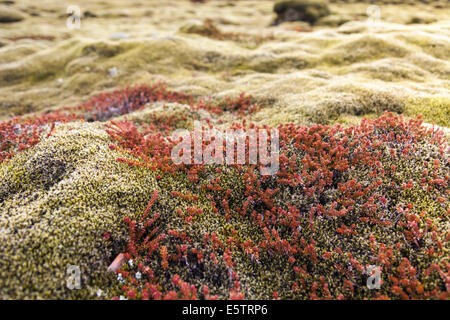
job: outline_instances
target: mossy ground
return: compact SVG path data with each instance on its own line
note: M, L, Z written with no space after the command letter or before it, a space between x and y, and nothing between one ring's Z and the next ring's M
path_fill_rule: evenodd
M168 250L170 258L165 268L163 254L149 254L142 240L134 239L132 247L140 249L130 251L133 265L122 268L123 281L109 291L111 295L123 295L133 298L147 298L156 292L167 298L185 297L185 290L178 295L177 281L168 281L179 276L196 290L200 298L208 297L200 290L206 286L210 295L220 299L229 298L236 280L242 297L253 299L269 299L275 296L284 299L348 298L352 299L375 298L446 298L444 280L431 271L438 266L445 269L448 232L448 164L447 146L432 143L438 136L426 134L417 121L405 122L389 114L342 131L339 127L315 126L310 128L290 126L279 127L281 132L293 130L292 138L283 140L281 151L283 174L266 179L252 180L258 172L226 167L205 167L195 175L197 179L191 180L189 172L162 173L158 183L162 192L152 208L153 215L160 214L153 237L167 235L157 243ZM375 263L383 266L383 289L378 291L369 290L365 285L367 266ZM341 156L328 156L337 152L345 149L347 169L332 169ZM297 186L292 179L286 186L280 177L289 175L290 169L302 176ZM199 197L196 201L167 195L170 190ZM216 249L209 246L207 239L214 234L221 243ZM189 215L189 209L192 205L203 210L200 214ZM231 250L233 263L227 264L226 247ZM147 267L152 270L151 276L140 276ZM343 215L331 213L335 208L346 211ZM272 193L267 203L262 193ZM211 253L220 259L215 263ZM178 237L184 233L188 238ZM183 244L186 249L181 253Z
M66 26L68 3L46 0L38 2L25 0L10 7L24 20L3 24L0 30L0 121L14 116L52 110L79 104L97 93L128 85L165 81L172 89L206 100L223 101L226 96L237 97L243 90L263 106L259 111L245 115L252 122L274 126L285 123L357 126L363 118L376 119L387 110L413 118L422 113L425 122L442 126L447 133L450 125L450 52L450 8L421 2L381 5L381 21L369 25L366 4L349 1L330 1L330 15L320 19L312 27L299 21L272 26L274 1L209 1L202 5L186 1L151 1L131 4L120 1L77 1L84 14L80 30L69 30ZM0 166L0 298L96 298L97 289L103 289L102 299L125 291L105 269L117 253L126 250L127 230L123 216L138 220L153 192L158 189L159 197L151 211L163 213L158 222L159 234L174 230L190 234L193 247L200 246L204 235L214 233L225 243L229 238L257 243L265 237L249 217L243 219L236 210L243 205L246 182L236 168L222 167L221 175L213 168L199 174L199 183L193 183L184 172L174 175L116 162L127 154L108 148L112 142L102 123L79 122L57 125L55 131L32 148L18 154ZM334 297L346 293L342 277L333 277L336 263L349 263L349 258L334 252L331 260L323 259L313 267L307 254L297 262L313 275L301 291L293 293L292 282L299 279L293 272L288 256L265 252L259 260L249 259L247 253L237 250L232 257L247 298L271 298L274 291L282 298L308 299L311 286L324 276ZM404 235L402 228L367 227L355 212L338 223L354 224L360 236L352 238L336 234L336 222L330 225L328 219L318 219L315 231L305 219L301 224L305 239L315 236L318 257L333 249L329 245L335 243L362 263L373 263L362 251L370 249L369 239L372 234L388 247ZM161 292L174 290L169 278L175 274L198 287L208 284L212 294L227 299L231 285L230 270L221 259L217 265L210 259L198 264L183 260L162 271L160 256L145 263L157 273ZM191 129L193 120L202 119L203 113L184 104L160 101L128 114L112 117L114 121L132 121L141 130ZM438 203L438 197L448 197L448 192L436 188L430 193L419 187L395 193L386 180L380 193L388 196L390 209L411 203L416 215L427 209L420 227L430 218L440 233L448 231L448 205ZM383 159L385 166L397 165L399 174L394 179L399 185L409 180L420 181L423 161L432 156L444 162L437 174L448 181L448 157L439 155L435 145L422 139L410 159ZM442 257L428 255L426 246L435 241L428 232L418 248L407 241L393 259L393 271L405 256L419 269L421 280L429 290L445 286L438 275L425 276L422 271L433 263L445 268ZM322 199L309 198L299 189L286 186L273 198L278 207L290 202L305 211L318 202L332 202L336 196L336 187L330 187ZM224 189L230 189L231 218L227 219L212 207L207 193L197 187L219 176ZM204 211L186 224L183 215L175 214L177 209L184 211L193 205L190 201L172 196L171 191L190 192L200 196L196 206ZM82 290L68 291L66 270L69 265L82 265ZM211 119L216 126L225 127L242 119L243 115L226 112ZM340 178L366 180L369 168L362 166ZM180 243L169 237L161 242L172 254ZM376 297L361 288L351 298ZM444 251L448 255L448 236L443 235ZM279 233L292 240L283 226ZM214 27L205 33L205 20ZM382 295L396 297L392 292L382 291ZM224 195L219 192L218 203ZM205 255L214 251L207 248Z
M240 3L211 1L201 5L179 0L170 3L124 5L121 1L104 3L83 0L78 4L86 16L82 18L81 29L67 29L64 3L55 4L51 1L42 1L38 9L30 0L13 6L28 15L23 21L4 25L0 33L3 45L0 51L1 106L0 117L4 117L77 103L88 95L113 87L141 82L166 81L171 87L190 94L220 96L244 91L262 101L270 101L272 108L255 115L255 120L273 123L279 112L298 123L309 123L310 119L302 110L317 106L322 109L324 95L340 95L341 83L351 83L348 93L364 100L368 89L371 96L386 93L388 97L407 102L411 96L420 96L427 102L438 96L448 96L450 68L447 57L450 49L448 30L450 8L427 5L421 2L381 5L380 22L368 24L367 3L329 3L331 14L328 19L344 19L341 25L320 24L308 32L297 32L296 25L306 30L302 23L290 22L274 27L269 26L274 17L273 1L245 1ZM186 25L201 25L207 18L222 35L233 34L228 38L184 32ZM424 112L425 122L444 124L441 116L450 107L444 98L442 104L434 104L441 112ZM334 122L337 118L332 114L322 113L325 122ZM407 114L414 116L420 113L420 108L412 107ZM365 88L365 84L376 81L376 87L369 89ZM435 19L430 23L424 16L431 16ZM127 35L122 38L113 36L119 33ZM33 40L25 36L43 36ZM375 109L389 109L386 105ZM24 39L12 41L12 37ZM411 19L419 23L410 24ZM111 74L113 67L117 72Z
M0 171L0 231L1 243L0 298L11 299L95 298L98 289L113 279L105 270L117 253L125 249L126 239L126 228L122 223L124 215L136 216L143 210L151 192L156 188L156 180L150 172L137 168L126 168L116 161L118 154L109 149L109 139L102 125L82 123L72 123L65 126L60 126L54 135L41 141L36 147L20 154L8 163L2 165ZM71 264L81 267L82 290L69 290L66 285L67 271ZM104 232L110 232L113 236L108 242L104 237Z

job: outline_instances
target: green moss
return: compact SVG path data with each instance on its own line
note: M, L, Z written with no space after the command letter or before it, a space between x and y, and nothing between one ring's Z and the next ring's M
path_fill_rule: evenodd
M0 167L0 230L2 263L0 267L0 295L2 299L45 298L95 298L94 294L98 288L103 289L111 284L111 277L105 270L117 253L123 251L126 238L126 227L122 221L124 215L135 217L143 210L153 191L158 188L152 173L140 168L131 168L116 161L119 154L109 149L109 137L99 125L80 123L57 126L57 133L41 142L36 146L18 155ZM67 275L66 270L71 264L81 267L81 290L69 290L66 286ZM107 241L103 236L104 231L112 234L112 238Z
M427 54L439 59L447 60L450 55L450 44L447 40L433 34L423 32L419 33L401 35L398 37L407 42L416 46L421 50Z
M66 80L63 80L62 89L71 91L75 94L80 95L90 95L92 92L92 87L99 84L104 76L106 72L100 72L96 70L91 70L93 71L88 71L77 73L72 76Z
M22 43L19 43L13 46L6 46L1 50L0 61L1 64L5 64L23 59L42 50L46 48L45 46L39 43L33 43L26 42Z
M401 99L391 94L385 90L376 90L351 86L328 88L326 95L322 90L315 93L307 93L306 99L300 103L296 108L292 107L280 110L267 108L255 115L256 119L265 117L273 121L279 119L280 123L291 121L301 124L311 124L315 123L328 124L338 123L342 121L343 117L357 117L360 119L367 115L380 115L385 111L389 111L397 113L403 113L405 109L405 104Z
M84 45L82 49L82 55L88 55L93 54L100 58L110 58L120 54L136 46L136 43L130 42L123 42L101 41L97 41L99 42L94 42Z
M21 82L30 82L31 84L47 80L53 79L64 70L66 64L73 59L80 53L81 49L77 41L66 41L54 48L41 51L33 55L31 55L15 63L6 64L0 67L0 84L7 86Z
M310 58L306 56L298 56L294 57L290 56L279 56L277 57L257 58L248 65L248 69L263 73L275 73L278 71L298 69L303 69L314 66ZM242 70L246 68L242 65L240 68Z
M367 113L362 116L358 116L349 114L343 114L339 116L340 117L336 119L335 123L346 125L356 125L360 123L362 119L374 119L379 116L379 114L371 113Z
M316 23L317 27L318 26L337 27L354 19L354 17L347 15L342 15L335 14L327 16L326 16L319 19Z
M141 110L136 111L129 114L118 117L115 118L115 121L123 121L121 120L131 121L139 126L148 125L160 126L168 123L174 129L185 129L189 130L193 129L194 120L200 120L200 114L191 110L189 106L177 103L167 103L161 102L159 103L150 103L146 105L146 107Z
M437 20L436 18L430 15L424 15L422 16L418 15L410 18L410 20L406 23L411 24L428 24L436 22Z
M0 102L0 108L10 114L19 115L21 115L32 112L37 108L31 103L24 104L15 102Z
M404 109L404 103L399 99L386 92L379 91L361 90L356 89L354 96L349 99L340 99L324 100L322 104L313 109L304 110L305 115L311 122L328 124L332 123L342 115L345 114L356 116L361 116L374 113L380 115L385 111L389 111L398 113L402 113Z
M406 103L406 108L405 113L410 116L415 117L421 114L425 122L433 123L441 126L450 127L450 98L443 96L436 96L438 97L413 98Z
M374 79L381 80L387 82L402 82L410 80L414 81L418 83L422 83L426 80L427 72L423 69L407 61L396 58L385 58L362 64L357 64L345 67L339 71L339 74L343 74L349 72L362 74L364 77Z
M208 37L220 37L222 36L221 32L214 24L211 20L206 20L202 23L200 23L196 21L194 22L188 23L180 27L179 31L182 33L195 34L197 34Z
M343 65L385 58L388 57L403 57L409 53L409 51L404 45L382 38L384 37L369 35L358 35L340 43L332 47L325 52L322 58L322 61L331 65Z

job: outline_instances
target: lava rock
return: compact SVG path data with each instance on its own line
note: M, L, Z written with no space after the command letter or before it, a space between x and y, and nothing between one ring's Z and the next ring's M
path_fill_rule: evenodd
M330 14L330 11L326 2L315 0L291 0L289 1L283 1L277 2L274 6L274 10L277 15L277 17L273 24L277 25L284 22L300 21L304 21L313 24L321 18L326 16Z

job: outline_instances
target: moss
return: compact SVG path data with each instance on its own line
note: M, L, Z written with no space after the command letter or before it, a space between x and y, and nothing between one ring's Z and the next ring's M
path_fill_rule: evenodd
M104 74L107 73L97 70L90 70L88 71L80 72L74 74L65 81L63 78L62 89L71 91L77 95L89 95L92 91L92 87L99 84L99 78L105 78ZM105 87L107 86L104 81L102 83Z
M6 6L4 5L0 5L0 23L8 23L19 22L25 19L26 17L22 12L12 7Z
M313 122L320 123L334 123L341 115L364 116L368 114L373 114L380 115L386 111L401 113L404 111L404 103L399 99L386 93L380 92L363 92L363 93L354 98L349 101L337 102L336 100L330 101L325 101L321 108L318 110L311 110L307 117Z
M0 167L0 196L1 200L0 219L0 254L3 258L0 270L0 298L5 299L95 298L94 294L98 288L103 289L111 284L111 276L106 273L106 268L118 252L124 251L126 228L122 221L124 215L135 216L142 211L153 190L158 188L152 173L136 168L130 168L116 161L118 154L109 150L109 137L98 124L73 123L65 125L58 126L56 134L43 140L35 147L22 153ZM70 291L66 286L67 275L66 271L69 265L78 265L81 270L82 289ZM103 236L106 231L113 235L110 240L105 240Z
M436 22L437 20L436 18L432 16L427 15L425 16L417 16L411 17L411 19L406 23L411 24L428 24Z
M252 228L251 223L245 224L235 217L232 221L227 221L222 212L214 212L205 192L200 190L198 186L210 183L211 179L218 177L222 178L220 184L223 188L232 188L232 202L234 206L239 206L242 201L242 192L244 185L242 178L234 168L220 167L224 171L219 175L215 170L216 168L211 167L199 175L199 183L192 183L186 174L181 172L174 174L161 173L158 182L161 191L152 211L161 213L156 225L158 231L156 235L167 234L169 230L175 230L180 233L186 233L189 238L189 248L200 247L204 240L204 235L216 233L221 241L225 241L228 237L230 228L242 229L245 234L247 228ZM173 289L173 284L166 279L172 279L174 275L178 275L185 281L198 287L208 286L212 295L216 294L222 298L226 298L229 285L229 273L222 260L217 264L212 263L208 256L215 250L206 248L201 250L205 259L199 262L195 254L189 253L178 262L169 264L169 268L165 271L161 269L161 260L159 255L153 255L151 259L139 260L134 262L135 264L142 263L151 268L159 279L158 284L163 292L167 292ZM159 247L167 246L169 254L176 254L178 246L184 242L173 236L167 236L159 242ZM204 210L201 214L195 217L191 223L186 223L184 219L188 215L187 210L188 206ZM171 195L170 191L176 191L184 194L188 193L198 196L198 200L190 201ZM117 283L107 291L109 297L121 294L121 285ZM125 265L125 270L137 270ZM215 200L219 202L221 198L219 194ZM220 259L221 254L216 252ZM243 267L240 271L245 272Z
M386 82L401 82L411 80L417 82L417 83L424 82L428 75L427 71L408 61L397 58L385 58L362 64L358 64L348 67L341 71L342 73L346 72L359 73L369 78L382 80Z
M12 46L5 46L5 48L2 48L0 58L0 63L4 64L9 63L23 59L42 50L46 49L45 45L40 44L36 43L31 43L25 42Z
M314 28L307 32L294 32L295 24L285 23L279 27L269 28L272 1L236 2L217 11L217 2L208 2L191 10L183 10L188 2L161 3L151 16L143 17L144 8L132 9L123 2L113 0L107 3L83 0L83 7L106 19L85 19L81 32L64 30L61 26L67 16L56 18L66 7L43 4L39 15L16 24L3 25L15 37L27 36L33 25L40 34L55 34L56 42L7 41L0 50L0 113L26 113L48 107L79 103L86 96L109 87L165 79L171 88L198 96L221 98L245 92L266 103L262 110L247 117L262 123L357 124L364 118L372 118L387 110L412 116L423 113L425 121L449 127L449 102L446 95L449 75L447 30L441 27L448 15L448 9L427 8L437 24L412 26L397 24L413 21L419 7L383 6L381 22L372 28L365 23L367 4L332 5L333 13L317 20L318 12L309 11ZM238 212L247 196L245 174L232 167L211 167L199 173L199 181L193 182L185 171L171 174L130 167L115 160L125 155L109 148L110 141L99 124L74 123L57 126L55 134L0 166L0 298L94 298L97 287L107 291L109 297L124 290L104 271L117 253L125 250L126 232L123 217L139 218L153 191L158 189L160 195L151 212L161 212L158 235L173 229L191 236L190 248L202 248L204 234L216 232L220 240L253 241L256 245L265 238L255 220ZM294 187L268 180L260 183L266 188L282 187L273 200L280 209L292 203L301 210L301 236L306 240L315 239L318 257L338 246L361 262L373 265L370 235L389 246L401 241L404 247L396 252L390 275L394 275L401 259L407 257L419 272L418 277L430 291L434 287L444 288L438 275L424 275L431 261L445 267L442 257L427 257L426 249L434 245L430 230L418 245L404 240L406 217L396 215L397 206L411 204L415 214L430 218L442 235L448 227L448 204L439 202L438 197L448 197L447 191L436 187L429 191L420 186L425 159L438 159L447 164L447 156L439 155L435 146L419 138L411 158L387 156L393 147L399 155L409 144L396 141L378 150L386 173L392 164L398 167L397 173L383 175L383 187L376 192L388 198L387 207L380 206L383 220L399 219L395 227L360 223L364 202L358 201L354 210L345 218L316 217L314 230L309 224L307 216L312 205L321 204L328 210L339 193L335 185L327 185L320 195L307 196L304 184ZM361 273L354 278L356 292L353 296L343 291L343 274L337 272L336 263L347 269L350 262L347 255L334 253L329 260L321 259L315 264L306 254L298 253L296 264L310 274L305 287L296 293L290 285L303 277L293 271L287 255L264 250L258 259L238 248L232 253L245 297L270 299L276 290L281 298L310 298L312 282L324 277L333 295L341 293L353 298L376 297L366 289ZM204 252L205 258L214 251L219 257L217 265L209 257L200 262L191 251L186 259L172 260L167 270L161 269L161 257L157 254L145 262L156 272L162 292L174 289L169 279L175 274L199 288L205 284L220 298L227 298L231 285L229 270L222 259L225 252L207 247ZM113 120L133 120L141 130L151 127L164 134L168 123L174 128L189 128L201 114L176 103L152 103L123 117L112 113ZM272 40L247 46L244 40L217 39L211 26L186 24L187 20L210 16L217 22L222 19L216 15L228 15L230 23L219 26L222 34L273 32ZM333 182L340 183L355 178L364 185L370 180L373 166L357 163L344 173L333 175ZM411 133L402 125L372 132L356 142L356 149L364 142L372 150L372 142L394 133L409 138ZM65 285L68 264L80 265L83 277L81 291L69 291ZM352 238L335 232L340 223L354 224L359 234ZM179 241L172 235L160 242L171 254L176 254ZM304 159L305 153L287 143L288 158ZM250 204L251 210L263 214L268 210L257 196ZM196 202L172 196L173 190L198 195ZM220 191L206 192L203 186L220 177ZM214 119L225 127L237 118L228 113ZM435 170L430 164L428 169L439 177L448 177L448 165ZM372 129L372 123L341 134L352 140L356 131ZM417 184L410 190L389 186L390 181L402 185L410 180ZM112 33L126 32L131 38L107 42ZM185 220L188 208L202 208L189 224ZM277 223L274 227L286 239L293 235L286 227ZM314 126L302 129L292 138L301 139ZM326 164L328 158L314 153L316 164ZM228 198L230 213L228 219L221 202ZM114 67L121 71L116 77L109 77L107 70ZM349 160L357 158L358 150L351 149ZM313 153L318 148L314 144L303 149ZM111 232L112 240L106 241L101 234ZM37 11L24 2L26 12ZM319 26L341 25L337 30ZM211 200L216 202L219 211L214 210ZM330 138L325 135L322 142L330 143ZM285 10L282 19L290 18ZM308 181L314 176L302 176ZM325 177L321 170L316 176ZM391 292L382 293L395 298Z
M448 41L440 36L431 33L421 32L412 34L400 35L399 38L418 47L421 50L427 54L436 58L446 60L449 55L450 57L450 45Z
M136 43L132 42L118 42L120 43L105 41L100 41L96 42L89 43L84 45L81 51L82 55L88 55L92 54L97 56L99 58L110 58L125 52L130 49L136 46Z
M0 83L9 86L22 81L30 82L31 84L47 80L54 78L64 70L66 64L77 56L80 52L81 48L76 41L66 41L54 48L46 50L42 50L39 52L14 63L6 64L0 67Z
M184 105L177 103L166 103L162 102L160 103L150 103L146 105L144 109L133 112L127 115L121 116L114 119L116 121L123 121L121 120L131 121L142 128L150 126L155 126L159 128L159 130L164 131L164 126L170 126L170 130L183 129L192 130L194 122L194 120L199 120L201 117L199 113L192 111L188 105Z
M252 119L273 125L277 125L281 123L292 122L299 124L315 124L313 123L327 124L340 123L344 117L356 117L361 118L367 115L374 114L378 116L385 111L389 111L402 114L405 110L405 102L403 97L392 94L388 89L382 88L378 89L371 86L367 86L343 83L320 87L302 94L302 97L296 100L297 105L282 106L264 108L253 116Z
M320 18L316 23L317 27L318 26L337 27L346 23L354 19L354 17L347 15L342 15L332 14L334 15L330 15Z
M406 104L406 108L405 113L410 116L415 117L419 115L422 115L425 122L433 123L441 126L450 127L450 98L445 96L437 96L435 97L417 98L413 98L409 100Z
M378 114L372 113L368 113L361 116L360 116L349 114L342 114L336 119L335 123L340 124L347 125L356 125L361 122L362 119L374 119L380 115Z
M399 43L387 40L382 37L370 35L359 35L355 37L334 46L326 51L323 56L322 61L334 65L344 65L359 62L369 61L389 57L403 57L409 53L408 49Z
M202 23L196 21L189 23L186 24L180 27L179 31L183 33L194 34L198 34L203 36L212 37L220 37L221 35L221 31L216 27L212 21L213 20L206 20Z
M21 115L32 112L37 109L36 108L34 104L29 103L25 104L14 102L0 102L0 106L2 110L6 111L10 114L15 115Z
M431 137L424 138L417 122L396 122L397 118L391 114L342 131L336 127L316 126L308 128L289 125L278 127L282 133L292 132L282 144L282 153L294 173L305 177L299 185L286 185L274 176L252 182L247 174L259 175L253 169L241 171L237 168L221 166L199 167L198 180L192 181L184 170L169 174L162 172L159 182L161 193L152 212L161 213L157 226L157 235L170 234L158 244L168 248L168 252L174 256L180 253L180 245L186 244L187 253L171 260L167 268L162 268L161 256L155 253L149 260L145 250L135 257L137 263L150 267L154 272L153 283L157 279L160 291L164 294L175 289L171 280L177 275L199 290L205 286L220 299L229 298L229 290L233 287L232 270L238 274L240 287L246 299L271 299L275 291L281 299L302 299L344 297L354 299L377 298L381 294L395 299L395 277L404 278L400 266L405 260L419 270L424 270L435 264L445 268L445 260L440 255L428 256L427 251L437 235L443 240L448 224L445 215L448 209L445 201L435 202L438 197L446 196L444 178L439 187L431 181L427 189L423 181L423 168L430 169L438 163L446 163L447 158L438 145L430 142ZM406 221L412 212L438 225L433 236L428 232L417 246L405 237L409 233ZM366 285L365 267L375 263L383 265L383 285L381 291L369 290ZM427 291L445 290L445 280L421 271L416 278L427 285ZM213 249L205 244L205 237L215 232L222 243L227 243L232 255L233 267L229 267L224 246ZM133 280L138 268L126 266L125 271L131 271L125 282L141 294L146 290L144 284ZM256 186L269 190L279 189L273 197L273 211L261 197L260 189L255 190ZM342 170L332 170L334 158L343 156L352 165ZM261 250L258 258L242 249L243 241L250 241ZM204 210L189 222L184 221L188 208L193 206ZM198 196L196 201L169 195L171 190ZM442 165L435 169L435 177L448 177L448 166ZM350 235L337 231L344 224L349 225L356 232ZM118 283L108 294L114 295L124 294ZM399 214L399 208L407 205L414 209L407 214ZM336 205L347 209L344 215L332 213ZM168 230L185 233L188 238L183 241ZM249 193L254 192L245 211L241 210L244 201L248 198ZM230 205L228 214L221 203L225 198ZM297 252L292 263L288 247ZM388 263L383 252L385 246L389 248ZM328 294L323 286L314 288L315 284L327 283ZM200 250L204 258L198 258L193 249ZM328 156L339 149L343 151L342 155ZM329 175L332 181L313 177ZM210 256L212 252L219 258L216 264ZM413 180L411 190L403 186ZM214 210L209 201L214 201L218 210ZM372 241L380 241L380 246L375 248ZM312 187L322 183L320 191ZM356 190L363 190L359 196L354 195ZM291 217L294 226L285 221ZM324 208L314 213L311 208ZM352 205L343 204L351 198ZM297 283L297 290L292 289L293 283ZM345 288L351 282L352 289ZM313 162L304 161L315 157ZM306 251L307 246L315 251ZM369 212L371 206L377 210Z
M196 8L198 15L181 10L173 10L165 4L158 8L158 14L141 20L143 9L127 8L128 18L107 20L109 28L103 28L105 21L101 19L86 19L82 31L69 32L60 27L61 21L48 12L59 11L50 7L43 8L42 16L33 18L42 27L36 28L36 34L54 34L55 42L32 40L10 41L0 51L0 61L5 62L0 67L0 104L14 107L8 110L0 109L0 117L15 113L25 112L76 104L90 94L117 86L125 86L140 82L166 81L171 88L198 95L210 95L246 92L262 100L274 101L276 109L289 110L289 119L294 120L299 114L297 107L322 103L321 95L327 95L328 88L322 83L352 82L358 87L378 79L376 83L386 91L399 92L418 92L429 97L439 88L446 88L446 82L450 74L449 66L444 59L447 45L439 24L410 26L382 22L403 22L414 13L410 6L388 6L383 9L383 20L374 28L369 28L363 15L368 7L364 4L332 5L333 14L322 19L357 17L360 21L351 21L334 30L327 30L317 27L308 32L294 32L294 24L287 23L275 28L267 26L271 17L272 4L261 0L249 6L243 4L222 8L232 24L218 25L222 34L247 35L237 39L202 37L178 31L195 19L207 17L220 24L215 4L210 2ZM28 18L24 23L7 26L15 37L30 36L31 23ZM87 1L83 7L92 12L102 12L104 4ZM108 42L113 33L126 32L131 38ZM428 8L439 21L443 20L447 11ZM257 33L271 36L268 41L256 41L258 46L252 46ZM125 5L114 1L111 9L117 12ZM107 73L110 68L116 68L119 72L114 78ZM304 81L287 81L296 77L302 77ZM160 20L161 15L171 19ZM189 3L179 3L180 8ZM302 102L307 95L309 102Z
M300 69L304 69L313 66L313 63L309 57L305 56L299 56L295 57L287 56L279 56L275 57L263 57L254 59L248 66L248 70L252 70L263 73L275 73L279 71L291 70ZM240 66L240 70L244 70L247 69L243 66Z
M320 276L324 276L329 286L329 290L336 293L343 292L343 279L339 279L335 264L345 266L350 263L346 253L351 253L352 257L364 265L374 264L369 255L371 251L369 237L373 236L387 247L393 246L403 239L403 229L398 225L393 223L389 226L371 224L370 228L359 220L362 213L358 204L355 204L355 214L347 215L343 221L348 225L355 224L358 234L352 237L344 237L336 232L336 227L340 225L339 218L327 218L315 220L314 229L307 223L301 225L301 236L305 239L315 238L315 247L319 250L320 255L326 251L331 252L336 248L341 248L344 254L340 255L335 254L331 260L321 259L313 265L309 258L298 258L297 263L305 266L310 278L307 282L319 281ZM380 159L386 171L394 164L397 169L395 176L389 175L384 175L382 188L375 191L388 199L389 207L394 208L411 203L415 214L427 212L423 219L431 219L437 223L443 235L448 224L444 211L448 209L448 205L439 205L436 200L443 190L435 187L432 192L427 194L427 189L420 185L425 160L430 158L445 161L439 153L439 148L424 141L416 143L417 149L406 157L391 157L387 150ZM290 202L303 211L314 203L331 203L338 191L332 187L322 192L320 197L316 198L308 196L294 188L282 188L276 197L276 204L282 206ZM403 256L414 262L417 268L423 270L433 263L442 263L439 257L427 257L425 253L426 249L425 243L432 243L431 238L427 237L419 248L407 245L403 252ZM370 171L374 168L356 165L353 169L344 172L339 177L339 182L355 179L362 182L364 186L368 186L370 179ZM366 288L365 277L354 276L351 281L355 283L355 298L374 297L376 293ZM388 282L396 275L385 270L383 274L383 284L381 294L390 295ZM392 185L401 186L411 180L415 182L414 189L400 191L400 187L393 188ZM293 298L294 292L284 289L289 282L286 278L285 286L280 286L280 292L286 295L285 298ZM392 210L388 210L382 217L393 222L395 218ZM445 176L449 169L442 166L436 174L441 177ZM309 293L301 290L301 298L310 298ZM303 159L304 153L296 153L298 159ZM423 272L419 277L424 277ZM278 282L283 277L278 277ZM386 150L390 148L386 145Z

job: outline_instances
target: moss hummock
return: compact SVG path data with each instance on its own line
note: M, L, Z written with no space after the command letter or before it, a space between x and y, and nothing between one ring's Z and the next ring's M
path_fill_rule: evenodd
M126 227L121 223L124 215L137 216L143 209L153 190L158 188L153 173L141 169L125 167L115 160L119 154L109 149L109 138L100 124L72 123L56 127L56 133L40 142L36 147L25 151L0 167L0 234L1 240L0 295L1 299L13 299L94 298L98 288L104 288L111 281L111 276L106 273L106 268L116 255L124 249L126 238ZM70 290L66 287L67 269L70 265L77 265L81 268L82 290ZM105 239L105 231L112 235L110 239Z

